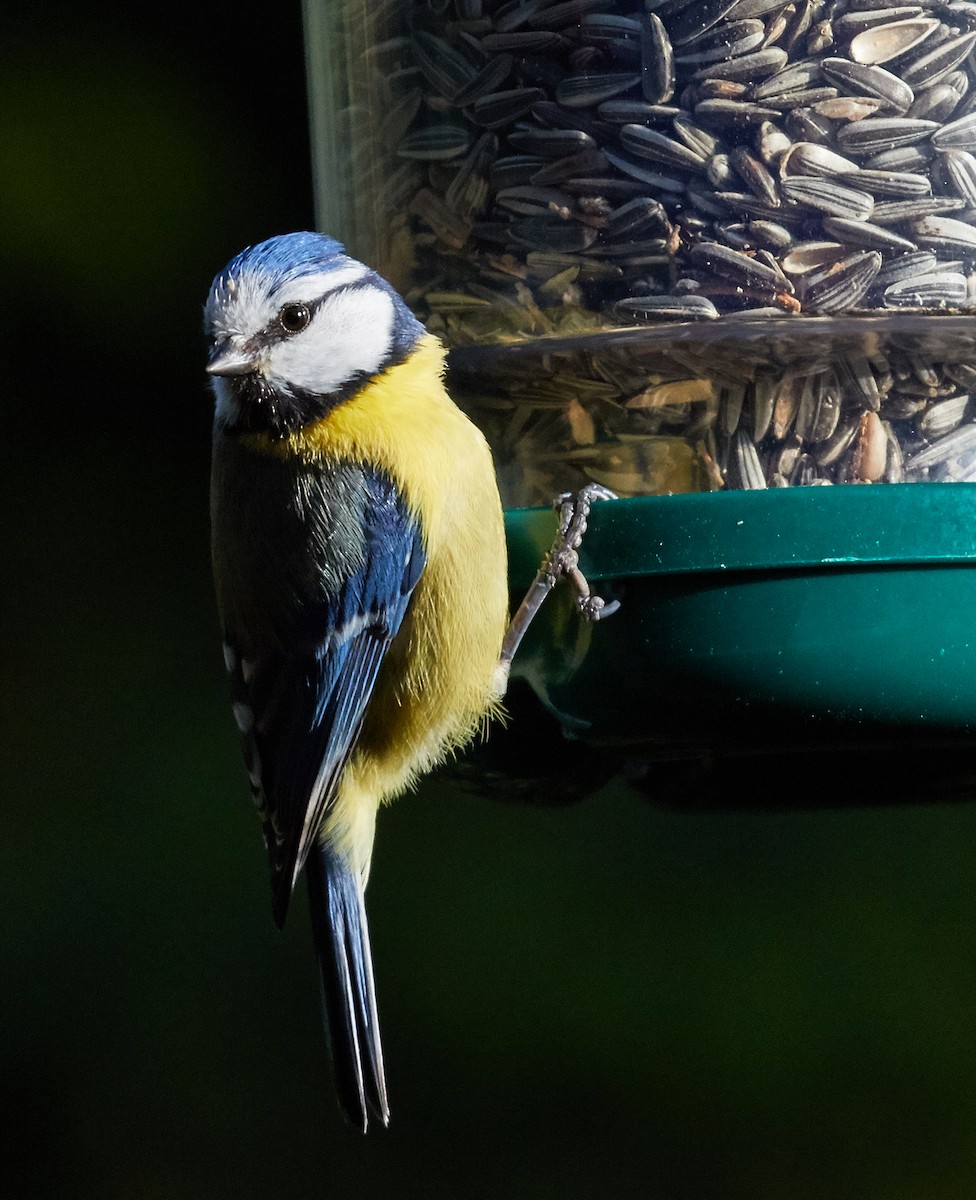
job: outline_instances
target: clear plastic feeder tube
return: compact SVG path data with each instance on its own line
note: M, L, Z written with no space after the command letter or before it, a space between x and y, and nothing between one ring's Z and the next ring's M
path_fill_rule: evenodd
M485 429L494 447L507 504L537 504L585 479L597 479L622 495L833 484L976 478L976 357L967 314L976 305L976 3L929 0L901 9L867 0L450 0L387 2L305 0L317 207L320 225L388 276L452 351L452 389Z

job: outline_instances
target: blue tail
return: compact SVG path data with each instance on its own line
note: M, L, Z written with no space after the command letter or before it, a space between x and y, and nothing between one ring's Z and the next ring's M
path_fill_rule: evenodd
M320 969L326 1025L339 1100L350 1122L366 1133L370 1112L386 1126L389 1114L374 987L367 923L361 884L357 873L331 848L317 843L310 851L305 866L311 911L311 922Z

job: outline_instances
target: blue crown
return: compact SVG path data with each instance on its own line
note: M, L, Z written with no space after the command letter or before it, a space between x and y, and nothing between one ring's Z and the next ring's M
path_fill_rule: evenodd
M214 287L228 279L240 277L244 272L253 272L266 277L270 291L287 281L313 274L318 274L353 262L346 254L344 247L336 240L323 234L306 231L275 236L260 243L246 248L234 257L214 280Z

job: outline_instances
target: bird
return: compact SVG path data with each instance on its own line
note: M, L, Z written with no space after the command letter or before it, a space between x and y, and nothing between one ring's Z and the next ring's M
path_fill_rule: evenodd
M445 348L420 322L390 283L322 232L277 235L241 250L213 280L203 311L214 402L211 486L211 547L214 584L234 713L268 853L274 921L283 927L295 885L304 871L338 1102L353 1126L365 1133L372 1122L388 1123L390 1113L364 899L379 808L478 735L501 710L510 658L502 653L509 617L504 519L491 453L484 436L452 400L445 386Z

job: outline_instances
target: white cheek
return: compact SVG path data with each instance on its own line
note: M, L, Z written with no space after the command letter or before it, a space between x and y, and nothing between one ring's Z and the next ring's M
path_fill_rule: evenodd
M332 392L359 375L372 375L383 364L391 348L395 313L393 301L389 294L377 288L365 287L340 291L320 304L309 327L299 335L276 345L270 357L267 374L275 383L324 394Z

